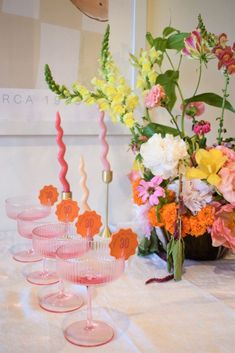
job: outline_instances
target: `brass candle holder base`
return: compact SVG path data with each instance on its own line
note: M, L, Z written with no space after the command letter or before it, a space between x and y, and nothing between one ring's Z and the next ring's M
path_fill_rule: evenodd
M63 200L72 199L72 192L66 192L62 191L61 196L61 200Z
M112 234L108 226L109 207L109 185L111 182L113 178L113 172L110 170L103 170L102 173L102 179L103 181L106 185L106 207L105 220L105 224L104 228L101 233L100 236L104 238L110 238Z

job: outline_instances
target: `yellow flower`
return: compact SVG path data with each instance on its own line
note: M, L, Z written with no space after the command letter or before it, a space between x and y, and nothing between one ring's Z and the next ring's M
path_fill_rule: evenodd
M196 152L195 157L198 167L196 168L188 168L186 172L186 177L189 179L195 179L193 178L202 179L207 179L207 180L209 184L217 186L220 182L221 179L217 174L226 161L227 159L220 150L214 149L208 150L200 149Z
M149 56L152 62L155 62L157 58L158 59L161 55L161 52L156 50L153 46L149 51Z
M136 107L138 103L138 96L134 95L129 95L126 100L126 109L129 111L133 111Z
M120 104L115 104L113 101L111 105L112 112L116 115L122 115L125 111L124 107Z
M150 62L146 60L143 64L142 67L142 74L148 74L150 72L151 68L151 63Z
M105 85L105 84L103 80L100 80L95 77L91 80L91 83L96 87L100 89L102 89Z
M148 80L149 78L150 84L151 86L155 85L157 76L156 72L153 70L151 70L148 75Z
M104 92L110 100L111 99L115 96L115 95L117 92L114 86L110 85L107 85L104 90Z
M117 105L117 104L121 104L122 103L124 99L124 95L121 93L116 94L113 98L112 103L112 104Z
M136 88L144 89L145 85L145 82L142 76L139 76L137 77Z
M100 110L103 111L105 111L109 109L109 105L107 101L105 100L107 99L102 98L100 99L98 99L97 102L98 105Z
M128 128L132 128L134 126L135 122L133 115L132 111L131 113L130 111L129 113L127 113L123 116L123 120L125 124Z
M84 102L88 105L92 105L96 102L95 101L94 97L88 96L84 99Z

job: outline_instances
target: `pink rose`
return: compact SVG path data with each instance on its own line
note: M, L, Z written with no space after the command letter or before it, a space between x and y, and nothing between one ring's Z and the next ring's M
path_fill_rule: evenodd
M227 156L228 160L228 162L230 162L235 161L235 152L231 149L221 145L217 146L216 145L216 149L217 149L221 150L224 155Z
M149 92L147 94L145 98L145 106L150 109L155 107L160 106L162 100L165 99L166 95L164 89L161 85L157 84L158 85L153 86Z
M211 233L212 241L213 246L220 246L222 245L228 248L230 248L235 254L235 228L234 224L235 214L235 203L231 204L228 204L221 207L217 213L216 211L215 220L213 224Z
M229 163L224 167L220 170L219 175L221 177L221 181L219 185L218 184L218 189L226 200L231 203L235 203L235 161Z
M189 103L188 103L185 109L186 116L189 118L196 116L199 116L203 114L205 110L205 104L202 102L191 102ZM183 105L180 106L181 110L183 109Z

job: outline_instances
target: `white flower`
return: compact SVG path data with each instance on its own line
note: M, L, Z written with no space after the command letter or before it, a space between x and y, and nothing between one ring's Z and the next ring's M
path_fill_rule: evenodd
M198 179L187 180L183 179L182 195L183 201L185 205L194 215L198 213L201 209L212 201L212 195L214 190L212 186L208 185L207 183L203 181ZM171 190L175 191L176 195L178 194L179 184L177 180L176 182L175 182L168 186Z
M152 227L149 221L147 216L150 206L148 203L147 204L139 206L138 206L134 204L134 211L135 215L134 220L135 225L139 228L140 234L144 234L149 240L151 233L151 231Z
M178 167L179 161L184 159L187 155L187 148L186 144L179 136L175 137L167 133L163 139L160 134L154 134L147 142L142 144L140 149L140 153L143 158L143 163L145 167L150 169L153 174L160 176L164 179L172 178L178 176Z

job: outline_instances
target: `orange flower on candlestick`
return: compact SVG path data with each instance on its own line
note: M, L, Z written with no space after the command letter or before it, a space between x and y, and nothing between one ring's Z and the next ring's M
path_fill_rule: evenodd
M78 220L76 224L77 233L81 235L82 237L86 237L87 236L92 237L97 234L98 234L102 225L101 216L99 215L94 211L85 211L83 214L79 215Z
M79 209L80 209L76 201L70 200L72 199L66 199L68 200L63 200L57 205L56 212L57 217L59 221L66 222L72 222L78 215Z
M40 190L39 199L41 204L44 205L50 206L54 205L54 204L58 199L59 194L56 187L55 187L51 185L47 185L49 186L45 186Z

